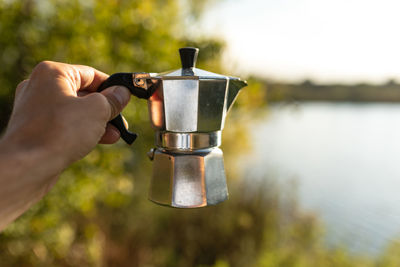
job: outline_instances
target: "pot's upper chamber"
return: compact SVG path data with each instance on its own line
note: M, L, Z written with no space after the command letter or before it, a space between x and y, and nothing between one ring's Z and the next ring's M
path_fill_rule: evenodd
M179 48L181 58L182 68L177 70L152 75L152 79L158 80L155 86L155 91L149 100L149 112L151 121L154 128L159 131L182 132L208 132L219 131L223 129L225 119L226 115L233 103L240 89L248 84L239 78L226 76L195 68L196 61L199 49L195 48Z

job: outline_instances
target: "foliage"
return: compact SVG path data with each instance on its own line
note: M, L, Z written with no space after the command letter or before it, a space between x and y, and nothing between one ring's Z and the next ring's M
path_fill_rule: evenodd
M54 189L43 200L6 229L0 236L0 266L266 266L375 266L367 259L348 254L345 249L329 248L324 244L322 228L315 217L301 212L294 199L283 197L293 194L271 182L253 188L241 178L247 176L236 169L235 157L247 149L246 134L246 116L252 108L264 106L265 91L262 84L250 79L250 85L239 98L224 134L224 149L231 193L231 200L214 207L191 210L170 209L147 202L148 175L152 164L144 155L153 144L153 132L148 123L146 102L133 99L124 112L133 129L141 135L131 148L122 143L111 146L100 146L81 161L76 163L63 173ZM126 71L146 71L157 72L176 68L179 64L177 49L182 46L191 45L201 47L199 66L217 72L223 70L220 57L224 45L222 40L206 39L187 39L194 34L185 32L185 23L196 20L204 6L197 1L124 0L92 1L67 0L25 1L0 0L0 40L1 128L5 125L10 109L13 89L19 81L26 77L35 64L44 59L80 64L88 64L108 73ZM399 249L393 245L376 266L397 266L400 260L392 255Z
M364 102L400 102L400 85L392 80L380 85L362 84L345 85L341 84L326 84L324 85L316 84L308 80L298 84L280 83L267 81L261 82L267 89L266 99L271 102L274 101L341 101Z
M159 72L179 67L178 48L193 43L184 39L184 30L180 24L183 20L178 0L162 1L153 0L149 1L116 0L82 1L75 0L69 1L50 0L38 1L31 0L17 1L8 1L0 0L0 58L2 65L0 69L0 83L2 87L0 94L0 100L5 103L4 107L10 107L11 100L10 93L16 87L17 83L27 77L34 65L45 59L70 63L91 65L105 72L144 71ZM215 62L223 44L220 40L197 40L196 45L202 49L200 60L200 65L210 61ZM196 13L197 6L201 7L193 1L188 1L183 2L192 7L190 12L185 12L187 18ZM5 126L10 109L0 112L1 129Z

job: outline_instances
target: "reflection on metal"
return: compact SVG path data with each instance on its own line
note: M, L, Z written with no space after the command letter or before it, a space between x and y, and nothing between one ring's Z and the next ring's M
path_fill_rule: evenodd
M150 116L150 120L151 124L154 129L161 129L165 128L164 106L164 102L162 86L161 83L159 86L151 96L148 101L148 108Z
M247 83L236 77L230 77L198 69L193 66L188 73L185 68L174 71L158 74L151 74L147 81L151 86L152 94L148 102L149 114L152 127L157 131L184 132L203 132L222 131L226 115L233 103L241 88L246 87Z
M151 96L148 100L148 106L151 125L156 130L155 139L156 148L147 153L153 162L153 170L149 198L156 203L182 208L191 208L217 204L227 199L228 197L222 151L218 147L221 143L221 131L224 126L225 117L236 98L241 88L248 84L235 77L229 77L195 68L198 49L192 48L181 48L180 52L182 65L181 69L158 74L143 74L134 78L136 83L151 91Z
M195 132L197 129L197 121L198 107L197 103L198 99L198 80L167 80L163 82L164 91L163 92L164 97L165 125L165 130L175 132Z
M163 149L168 150L175 151L179 152L179 151L183 152L209 148L214 147L220 146L221 142L221 133L219 130L218 132L202 133L183 133L161 132L156 132L156 146Z
M156 150L156 148L151 148L153 149L150 149L147 153L148 158L152 161L153 161L155 152Z
M226 76L225 79L219 79L215 80L207 79L203 80L193 79L186 79L164 80L161 82L152 84L154 92L148 102L150 120L153 128L158 131L185 132L202 132L219 131L223 129L225 117L241 88L245 86L245 82L238 80L229 80Z
M132 78L134 86L139 87L140 87L147 90L148 89L148 85L150 85L151 84L145 81L151 77L149 73L133 73L132 76Z
M209 205L213 205L226 200L228 196L222 152L219 148L212 148L198 152L194 152L186 154L170 152L165 150L157 149L154 154L153 172L150 190L149 199L159 204L182 208L188 208L203 207Z

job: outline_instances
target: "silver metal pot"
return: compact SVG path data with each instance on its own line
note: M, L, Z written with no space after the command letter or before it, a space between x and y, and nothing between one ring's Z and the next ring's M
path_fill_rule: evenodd
M222 151L218 148L221 143L221 132L224 126L225 119L241 88L247 85L246 82L234 77L225 76L195 68L198 52L198 48L180 48L182 68L172 71L157 74L153 73L117 73L112 75L100 86L99 91L114 85L124 85L137 97L148 99L148 106L151 125L155 131L155 148L149 152L149 156L153 161L153 171L149 199L159 204L182 208L200 207L217 204L227 199L228 197ZM121 115L111 121L120 131L123 139L130 144L136 139L136 134L129 132L123 123Z

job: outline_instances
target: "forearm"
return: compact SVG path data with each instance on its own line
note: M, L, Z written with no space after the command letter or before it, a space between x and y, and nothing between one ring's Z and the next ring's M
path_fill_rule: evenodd
M33 204L40 200L43 196L51 187L55 181L58 174L57 171L60 168L54 167L61 164L54 155L50 156L48 152L36 148L28 149L19 147L8 140L0 140L0 230L1 232L7 225L24 212Z

